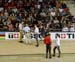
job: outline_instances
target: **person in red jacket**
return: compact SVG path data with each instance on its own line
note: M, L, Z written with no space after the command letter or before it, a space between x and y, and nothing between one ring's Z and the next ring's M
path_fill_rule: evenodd
M48 52L49 54L49 58L51 58L51 45L52 41L50 36L50 32L49 34L48 32L44 39L44 44L46 44L46 58L48 58Z

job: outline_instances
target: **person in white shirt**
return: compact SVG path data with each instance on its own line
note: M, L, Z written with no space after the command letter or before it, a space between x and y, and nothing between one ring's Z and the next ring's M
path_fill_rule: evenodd
M68 32L69 30L70 29L66 26L65 25L62 29L63 32Z
M55 17L56 15L55 11L51 11L51 16Z
M4 8L2 7L0 7L0 12L4 10Z
M36 41L36 47L40 46L39 45L38 39L39 37L39 29L35 24L34 34Z
M38 2L43 2L43 0L38 0Z
M23 29L23 30L25 34L25 41L26 45L28 42L30 45L31 41L30 39L31 39L30 29L31 30L29 26L28 25L27 23L26 25Z
M55 39L55 45L53 49L53 55L55 58L56 50L57 48L59 55L58 56L59 58L61 53L60 48L60 36L57 32L56 34L55 37L56 41Z
M19 27L20 37L20 41L18 42L23 43L22 38L23 40L23 26L24 22L19 22Z
M30 32L30 28L27 23L26 25L23 29L26 33Z
M62 13L64 9L62 8L60 8L58 9L60 13Z
M56 13L54 9L53 9L50 14L51 14L52 21L53 19L54 21L56 14Z
M75 32L75 27L72 25L71 24L70 31L71 32Z
M40 14L40 16L45 17L46 17L46 14L43 10Z
M22 30L23 30L23 23L25 22L19 22L19 31Z

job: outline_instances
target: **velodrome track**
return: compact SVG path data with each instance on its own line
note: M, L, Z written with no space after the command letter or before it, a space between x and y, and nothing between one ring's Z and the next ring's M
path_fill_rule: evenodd
M0 62L75 62L75 40L70 41L66 40L68 41L61 41L61 49L62 55L61 53L61 58L54 57L56 58L52 57L52 59L46 59L45 56L45 46L41 40L40 42L40 46L39 47L35 47L35 42L32 42L32 44L28 45L24 43L19 43L18 40L2 40L4 41L0 41ZM53 40L52 47L53 49L54 43L54 42Z
M6 40L1 41L0 39L0 62L75 62L75 40L73 41L74 40L68 41L69 40L65 41L61 41L61 52L62 52L61 56L62 54L61 58L54 57L56 58L52 57L52 59L45 59L45 46L42 42L38 48L36 46L35 48L35 43L34 43L31 45L22 44L18 42L18 40L11 41L7 40ZM70 8L70 12L73 13L71 14L75 16L75 7L73 7L73 4L68 4L68 7ZM53 42L52 46L54 46L54 42Z

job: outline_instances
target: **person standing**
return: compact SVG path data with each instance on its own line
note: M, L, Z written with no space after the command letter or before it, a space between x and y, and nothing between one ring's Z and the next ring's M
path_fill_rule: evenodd
M46 46L46 58L48 58L48 52L49 54L49 58L51 58L51 47L52 41L50 35L50 33L47 33L44 39L44 43Z
M36 40L36 47L40 46L39 45L38 39L39 37L39 29L36 24L34 27L35 28L34 31L34 36Z
M19 22L19 27L20 37L20 41L18 42L23 43L23 39L22 41L23 37L23 26L24 22Z
M26 24L24 28L23 26L23 29L25 33L29 33L30 32L30 28L28 24Z
M30 35L30 30L31 30L28 24L26 24L26 25L23 29L23 30L25 33L25 38L26 36L25 42L28 43L32 43L30 41L31 33Z
M60 36L61 35L57 34L55 36L56 41L55 39L55 44L56 44L53 49L53 55L55 58L56 50L57 48L59 55L58 56L59 58L61 53L60 48Z

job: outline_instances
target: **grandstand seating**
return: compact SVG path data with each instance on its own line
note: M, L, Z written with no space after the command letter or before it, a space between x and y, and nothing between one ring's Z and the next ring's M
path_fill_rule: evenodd
M0 31L19 31L18 29L18 25L20 22L24 22L25 24L29 24L30 27L33 27L36 23L39 27L39 29L41 25L46 28L49 30L47 31L62 31L62 29L64 26L65 25L69 26L69 23L71 23L72 25L73 17L70 12L69 9L65 3L61 2L59 1L61 0L0 0Z

